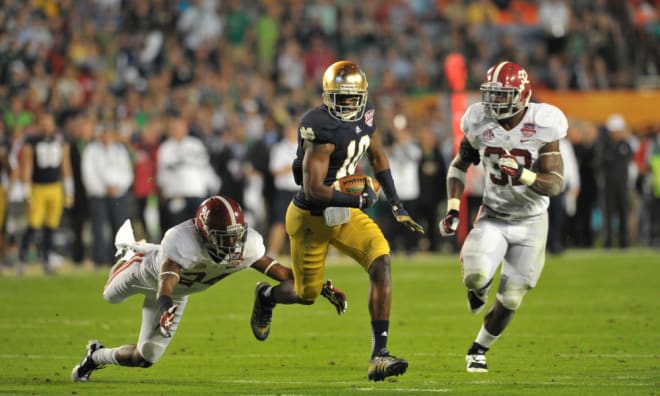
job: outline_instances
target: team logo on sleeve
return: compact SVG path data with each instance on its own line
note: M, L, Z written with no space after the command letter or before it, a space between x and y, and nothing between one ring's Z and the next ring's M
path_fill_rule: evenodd
M299 131L301 136L304 140L314 141L315 139L315 134L312 128L310 127L303 127L305 126L301 127Z
M487 129L487 130L483 132L481 136L483 141L488 141L492 140L495 136L492 130L493 129Z
M365 124L370 127L373 127L374 111L372 108L365 113Z

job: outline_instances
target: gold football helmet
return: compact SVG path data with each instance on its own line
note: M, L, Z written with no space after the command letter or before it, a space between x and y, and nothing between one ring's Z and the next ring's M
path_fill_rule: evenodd
M365 73L355 63L348 61L338 61L328 67L323 76L322 86L323 90L322 98L330 113L334 117L342 121L358 121L363 117L367 100L368 93L367 90L368 84Z

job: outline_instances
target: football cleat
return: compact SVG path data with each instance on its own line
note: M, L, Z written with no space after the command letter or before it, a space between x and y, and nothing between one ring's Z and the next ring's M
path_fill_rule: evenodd
M272 316L272 311L275 305L268 304L263 302L261 296L261 291L270 286L267 282L260 282L256 284L255 293L255 299L250 323L254 335L258 340L263 341L267 339L269 335Z
M74 367L71 374L71 380L74 382L87 382L92 372L93 371L104 367L99 365L94 362L92 358L92 354L97 350L104 348L104 346L97 340L90 340L87 345L87 351L85 355L80 364Z
M466 368L467 372L474 373L484 373L488 371L486 360L486 356L483 354L467 354L466 357Z
M384 380L386 377L402 375L406 372L409 363L404 359L398 358L392 355L391 356L387 350L382 350L379 354L371 359L368 369L368 379L376 382Z

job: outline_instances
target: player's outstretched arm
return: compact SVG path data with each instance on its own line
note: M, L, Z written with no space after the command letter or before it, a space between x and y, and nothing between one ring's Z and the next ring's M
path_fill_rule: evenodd
M159 332L163 337L171 337L170 329L173 323L178 306L174 304L172 298L173 292L180 279L181 266L177 263L167 257L162 264L159 275L157 298L161 314L159 323L157 325Z
M252 268L266 275L275 280L281 282L289 280L293 280L293 273L291 269L282 265L276 260L268 256L265 255L259 259L252 264Z

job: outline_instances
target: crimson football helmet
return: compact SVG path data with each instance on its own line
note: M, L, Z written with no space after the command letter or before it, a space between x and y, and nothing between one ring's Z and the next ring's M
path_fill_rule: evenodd
M368 84L365 73L355 63L348 61L338 61L328 67L324 73L322 83L323 95L322 93L323 102L327 107L332 116L342 121L358 121L363 117L367 100L368 94L367 90Z
M208 198L199 205L196 215L194 219L195 226L206 246L209 253L214 260L219 261L225 259L241 259L247 235L247 225L243 211L239 204L230 198L222 196L214 196Z
M485 82L481 84L480 88L482 99L482 104L487 114L497 120L509 118L520 112L526 108L532 95L532 90L531 85L527 71L521 66L515 63L507 61L503 61L496 64L489 69L487 73Z

